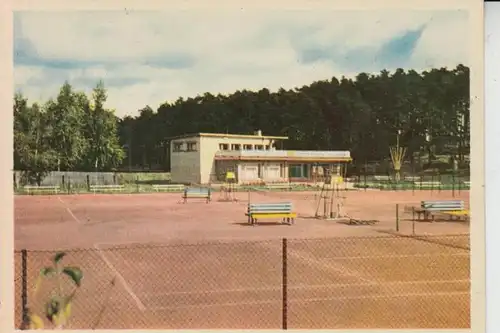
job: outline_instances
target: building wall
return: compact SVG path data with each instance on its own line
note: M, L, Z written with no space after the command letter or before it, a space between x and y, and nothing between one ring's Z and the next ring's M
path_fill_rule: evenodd
M192 138L184 138L176 140L172 140L170 147L171 157L171 176L172 182L187 183L200 183L202 182L200 170L200 155L201 149L200 138L194 137ZM194 151L187 151L188 147L187 143L195 144ZM181 144L181 151L177 151L176 144Z
M229 138L209 137L201 137L200 147L201 147L200 162L201 183L207 183L217 181L217 172L214 157L215 159L216 152L220 150L220 145L222 144L227 145L228 150L232 150L234 145L240 145L240 149L244 149L244 145L253 145L251 146L259 145L268 146L273 144L273 140L267 139L265 137L245 138L235 138L227 137ZM239 173L240 169L238 168L237 172Z

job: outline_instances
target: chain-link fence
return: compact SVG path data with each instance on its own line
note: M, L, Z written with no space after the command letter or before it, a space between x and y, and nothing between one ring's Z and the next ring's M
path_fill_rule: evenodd
M40 184L33 184L29 182L23 172L14 170L13 175L14 192L17 194L71 194L103 192L110 193L127 193L156 192L155 185L162 185L171 184L170 173L150 172L136 173L114 172L76 172L78 171L65 172L53 171L44 176Z
M79 329L292 329L308 328L327 329L373 328L470 328L470 268L468 247L448 246L452 243L469 244L469 235L424 236L406 236L388 235L380 237L330 238L320 239L283 239L249 242L218 242L191 244L135 244L68 250L63 261L64 265L81 267L84 276L81 288L77 291L71 318L66 328ZM56 280L50 279L43 283L36 297L33 293L34 284L41 268L50 264L55 251L22 250L16 253L16 326L20 326L23 316L28 310L41 315L48 296L56 289ZM62 288L69 290L70 286L66 280Z
M450 191L457 192L470 190L470 175L456 174L437 174L415 175L403 175L400 180L396 181L393 176L381 174L360 174L349 177L349 181L353 183L353 188L364 189L395 190L415 191L422 190L427 190L439 192L442 191Z

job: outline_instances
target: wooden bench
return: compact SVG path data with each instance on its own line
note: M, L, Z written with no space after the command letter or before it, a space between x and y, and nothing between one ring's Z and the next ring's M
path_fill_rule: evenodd
M420 178L421 177L413 176L405 176L404 179L406 181L414 182L415 183L419 182Z
M462 183L468 188L470 188L470 181L463 181Z
M257 219L266 218L282 218L281 223L287 223L290 225L294 223L294 219L297 215L293 210L293 206L291 202L282 202L280 203L249 203L247 212L245 216L248 216L248 223L252 225L256 225Z
M184 190L182 198L183 198L185 204L187 201L187 199L206 199L206 203L209 203L211 199L211 190L210 188L202 187L188 187L184 189Z
M58 185L54 186L47 185L35 186L31 185L27 185L22 188L29 194L33 194L39 192L37 193L44 192L51 192L55 194L56 194L60 191L60 187Z
M292 185L289 183L269 183L271 184L266 184L265 187L269 190L290 190L292 189Z
M181 192L185 190L185 185L181 184L153 184L152 187L156 192L164 191L167 192Z
M95 193L98 192L113 192L117 191L120 192L124 190L124 185L110 184L112 185L90 185L90 190Z
M438 188L442 186L441 182L439 181L425 181L419 182L421 181L415 181L414 184L416 187L423 188Z
M464 202L460 200L435 200L431 201L422 201L420 207L420 208L412 210L417 214L417 219L420 220L422 216L424 220L434 220L436 215L445 215L451 218L456 217L460 218L464 217L468 217L468 212L465 208Z
M374 180L379 181L385 181L387 182L391 180L391 177L386 175L376 175L372 178L374 178Z

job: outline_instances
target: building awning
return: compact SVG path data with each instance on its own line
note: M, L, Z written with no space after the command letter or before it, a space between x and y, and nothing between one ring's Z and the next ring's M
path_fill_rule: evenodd
M229 160L252 161L284 161L328 163L329 162L348 162L352 161L349 151L298 151L276 150L243 150L239 151L218 151L215 156L215 160Z
M352 158L348 157L344 158L318 158L296 157L275 157L263 156L259 157L259 156L254 157L244 156L217 156L213 159L217 160L250 161L277 161L296 162L300 162L323 163L344 163L351 162Z

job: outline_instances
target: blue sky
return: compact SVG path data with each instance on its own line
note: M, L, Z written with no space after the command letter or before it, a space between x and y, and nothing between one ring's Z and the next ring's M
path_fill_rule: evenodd
M353 11L314 10L306 11L265 11L256 9L213 13L199 11L153 12L96 11L92 12L15 12L14 17L14 78L16 90L20 90L32 101L44 101L56 95L61 85L66 79L77 88L89 92L100 79L108 89L108 107L115 109L118 116L135 115L140 108L149 105L156 109L161 103L208 92L225 94L244 89L257 90L264 87L274 91L282 87L286 89L337 76L353 77L359 72L378 72L383 69L393 70L399 67L420 70L440 66L455 67L458 63L468 64L467 46L468 16L466 11L413 11L409 10Z

